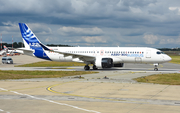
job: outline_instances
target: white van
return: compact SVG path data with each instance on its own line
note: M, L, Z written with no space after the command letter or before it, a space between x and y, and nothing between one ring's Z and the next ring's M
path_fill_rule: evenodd
M2 63L5 64L13 64L13 61L11 57L2 57Z

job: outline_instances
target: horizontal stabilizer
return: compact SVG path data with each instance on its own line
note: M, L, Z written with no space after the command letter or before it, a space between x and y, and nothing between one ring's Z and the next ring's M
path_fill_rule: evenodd
M18 51L15 52L26 54L25 55L35 56L33 55L34 51L35 50L24 48L18 48L14 49Z

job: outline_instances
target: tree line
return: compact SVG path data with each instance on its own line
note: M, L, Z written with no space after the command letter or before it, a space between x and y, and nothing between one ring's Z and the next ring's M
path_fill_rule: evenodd
M180 48L159 48L159 50L164 51L180 51Z
M17 48L24 47L24 44L21 42L14 42L13 44L13 48ZM6 43L2 43L2 47L0 46L1 49L4 49L4 46L12 48L12 43L10 44Z
M180 48L158 48L159 50L164 51L180 51ZM47 44L47 46L56 47L74 47L69 45L56 44ZM24 44L21 42L14 42L13 44L13 48L19 48L24 47ZM12 48L12 43L10 44L6 43L2 43L2 49L4 49L4 44L7 48L8 47ZM0 47L1 49L1 44Z
M24 47L24 44L21 42L14 42L13 44L13 48L19 48ZM73 46L68 45L54 44L47 44L47 46L56 47L71 47ZM4 49L4 44L7 48L8 47L12 48L12 43L10 44L6 43L2 43L2 48L0 44L0 48Z

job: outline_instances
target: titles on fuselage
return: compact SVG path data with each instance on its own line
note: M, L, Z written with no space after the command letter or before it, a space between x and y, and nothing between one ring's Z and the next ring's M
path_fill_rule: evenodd
M111 56L121 56L134 57L143 57L145 55L141 54L124 54L116 53L112 53Z

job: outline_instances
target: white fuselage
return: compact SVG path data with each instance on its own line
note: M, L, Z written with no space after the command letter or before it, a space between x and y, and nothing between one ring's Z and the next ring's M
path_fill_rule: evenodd
M53 61L68 62L70 61L81 62L85 61L92 62L98 58L98 57L103 58L112 58L114 64L119 63L162 63L170 61L171 59L168 55L164 54L159 50L151 48L143 47L50 47L50 49L67 53L76 54L84 56L93 56L96 58L89 58L83 59L83 57L78 59L74 56L68 56L54 52L49 51L45 51L45 52L49 58ZM161 52L161 54L157 54L157 52Z

